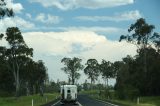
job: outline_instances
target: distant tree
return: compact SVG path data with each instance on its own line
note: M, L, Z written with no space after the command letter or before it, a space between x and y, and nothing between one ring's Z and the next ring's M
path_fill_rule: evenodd
M114 70L113 63L112 63L109 61L102 60L102 61L99 68L100 68L101 74L102 72L102 77L105 81L105 86L106 84L108 89L108 82L109 78L114 78L115 75ZM107 81L107 85L106 83Z
M80 75L78 72L79 71L83 69L83 65L81 63L82 61L83 60L76 57L72 58L73 59L69 58L64 58L61 60L62 64L63 62L66 67L61 68L67 75L68 73L68 75L72 82L72 84L75 84L75 80L78 79L79 79Z
M59 84L55 82L53 80L49 81L50 82L46 85L45 89L45 93L53 93L58 92L60 88Z
M86 79L85 82L83 84L83 88L84 90L88 90L88 84Z
M16 94L17 98L19 96L20 84L20 69L22 65L27 61L24 61L28 58L32 57L33 53L33 49L32 48L28 48L28 47L23 39L23 38L20 31L17 27L9 27L11 28L7 28L6 35L6 37L5 38L9 45L9 49L8 47L5 52L6 52L6 54L8 61L8 66L11 71L13 74L15 81L16 90Z
M84 73L89 77L87 78L91 79L91 86L95 81L95 79L96 81L99 75L99 68L98 61L95 59L88 59L86 65L87 65L85 69L84 68Z
M75 76L76 80L75 78L76 85L77 83L77 82L80 78L81 74L80 73L76 73Z
M71 80L69 76L68 79L68 84L71 84Z

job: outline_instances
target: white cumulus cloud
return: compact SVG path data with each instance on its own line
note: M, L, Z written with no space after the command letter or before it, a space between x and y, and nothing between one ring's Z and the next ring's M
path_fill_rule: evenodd
M25 14L27 18L31 19L32 17L33 16L29 13L27 13Z
M36 52L48 55L54 55L63 56L72 55L71 52L74 54L76 54L72 52L74 48L73 47L74 44L78 44L82 46L76 49L87 48L85 49L90 48L90 49L83 51L82 51L76 55L79 55L86 58L89 57L93 57L99 59L107 58L111 60L117 60L127 55L128 54L134 55L136 53L135 49L137 48L125 42L111 41L107 39L106 38L105 36L97 34L97 33L90 31L67 31L65 32L32 32L24 33L24 37L29 46L32 47L35 49L35 53Z
M62 10L67 10L79 8L97 9L101 8L112 7L124 5L133 4L134 2L134 0L46 0L48 1L42 0L30 0L30 2L35 2L39 3L45 7L55 7Z
M14 3L13 0L5 0L6 3L8 8L12 8L15 13L19 13L24 9L21 3Z
M72 26L70 27L60 27L56 28L58 29L66 31L69 31L67 30L72 31L87 31L96 32L111 33L126 33L126 29L124 29L116 27L105 27L97 26L87 27L83 26L75 27L77 26Z
M122 13L116 14L113 16L82 16L74 17L79 20L90 21L96 21L94 22L101 21L113 21L117 22L122 21L126 21L135 20L142 17L142 16L138 10L134 10L136 11L130 11Z
M26 41L27 41L29 45L30 43L32 47L34 47L37 52L42 52L47 54L60 55L66 55L71 52L72 52L73 48L72 47L73 44L81 44L83 48L87 48L92 47L96 43L101 42L105 40L105 38L106 37L102 36L97 37L97 34L93 32L83 31L69 31L67 32L36 32L24 33Z
M61 20L62 19L58 16L54 16L50 14L47 14L41 13L36 16L36 21L39 21L46 24L56 24L60 22Z
M2 19L4 20L1 20L0 24L0 28L2 32L5 32L6 28L11 27L19 27L21 29L26 30L34 28L36 26L34 24L28 21L27 21L20 17L16 16L13 18L7 18L9 17Z

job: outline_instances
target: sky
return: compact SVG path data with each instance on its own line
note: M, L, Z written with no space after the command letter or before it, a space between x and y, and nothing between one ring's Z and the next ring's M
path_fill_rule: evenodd
M119 42L119 37L123 34L127 34L127 31L130 25L134 23L137 19L141 18L145 18L148 23L155 25L156 29L154 31L160 33L160 16L159 12L160 8L160 0L6 0L8 7L13 8L15 14L14 18L10 18L6 17L0 22L0 32L5 32L7 27L11 27L15 26L19 27L26 42L28 46L34 48L34 60L44 60L45 64L48 69L49 78L55 81L58 79L61 81L67 81L68 79L67 75L60 68L64 67L60 60L64 57L78 57L82 59L82 63L85 64L88 58L96 58L100 64L102 59L113 62L123 60L121 59L127 55L131 55L132 56L136 55L136 48L134 45L123 42ZM87 77L83 74L83 70L79 73L81 73L81 77L78 83L83 83ZM114 84L116 80L110 80L110 84ZM101 84L103 81L99 77ZM1 42L1 43L5 45L5 42Z

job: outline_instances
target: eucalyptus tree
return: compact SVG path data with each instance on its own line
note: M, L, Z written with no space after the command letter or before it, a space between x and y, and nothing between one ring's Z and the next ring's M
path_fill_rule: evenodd
M160 33L156 33L156 31L152 37L153 40L154 38L154 41L153 42L158 52L160 53Z
M98 78L100 72L99 71L99 65L97 60L95 59L88 59L86 65L87 65L84 70L84 73L89 77L87 78L91 79L91 84L92 86L93 82L95 82Z
M105 81L105 86L106 84L108 89L108 81L110 78L114 78L115 74L114 72L116 72L114 70L113 63L109 62L111 61L102 60L102 61L99 68L100 68L101 74L102 72L102 77Z
M7 28L6 32L6 36L5 38L9 45L9 47L5 50L6 54L8 61L7 59L8 63L8 66L11 71L13 74L15 81L16 90L16 94L17 98L19 96L20 84L20 71L21 65L22 67L25 62L26 62L27 58L31 58L33 54L33 49L28 47L25 42L20 31L17 27L11 27Z
M75 76L76 80L75 78L76 85L77 84L79 79L80 79L81 74L80 73L76 73Z
M73 85L75 84L75 80L78 79L79 79L80 75L78 72L78 71L82 70L84 66L81 64L82 60L82 59L75 57L73 58L64 58L60 61L63 63L64 63L65 67L61 68L61 70L63 70L67 75L68 73L68 77L70 78Z
M139 51L140 49L144 49L144 71L147 72L147 60L146 62L147 53L146 49L150 46L151 46L153 41L154 41L153 36L154 35L153 32L154 27L155 29L154 25L149 25L151 24L146 23L145 19L141 18L139 19L133 24L131 24L130 28L128 30L129 34L127 35L121 35L119 42L120 41L124 39L128 42L134 44L138 47Z

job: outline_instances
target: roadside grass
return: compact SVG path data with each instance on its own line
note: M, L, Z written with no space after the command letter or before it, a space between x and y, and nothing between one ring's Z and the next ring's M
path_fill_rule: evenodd
M34 106L39 106L51 101L56 99L59 95L58 93L53 93L55 94L44 94L44 97L42 97L39 95L24 96L22 96L17 99L14 97L0 97L0 106L32 106L32 98L34 101Z
M141 103L139 104L138 105L136 100L132 101L133 100L120 100L116 99L113 97L113 93L111 93L112 99L107 99L107 97L100 97L99 95L99 91L97 90L90 90L88 91L82 91L81 94L86 94L90 96L91 98L100 100L105 101L107 101L111 103L116 104L120 106L160 106L160 96L155 97L157 96L149 97L140 97L139 102Z

